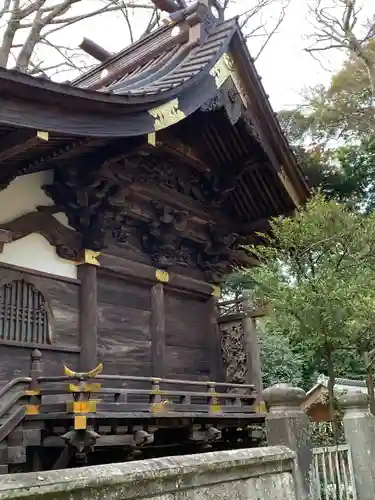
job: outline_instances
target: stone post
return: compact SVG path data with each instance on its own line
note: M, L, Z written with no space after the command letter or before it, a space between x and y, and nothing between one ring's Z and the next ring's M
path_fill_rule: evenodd
M251 309L249 300L245 299L242 304L243 310L245 315L242 322L244 337L244 347L246 354L246 360L248 375L248 382L255 385L257 393L257 398L258 402L263 401L263 390L262 375L260 351L260 346L258 338L255 319L250 314Z
M312 460L312 447L310 437L309 420L307 414L302 410L300 405L304 401L306 394L302 389L293 387L286 384L278 384L264 391L264 399L268 407L268 413L266 417L266 425L267 441L269 446L278 445L283 445L296 452L296 468L295 475L297 495L300 500L307 500L310 496L310 475Z
M350 392L340 398L340 403L344 410L343 422L345 434L346 442L350 447L353 465L358 500L373 500L375 497L375 464L374 460L375 446L375 420L369 410L369 403L368 396L360 392Z

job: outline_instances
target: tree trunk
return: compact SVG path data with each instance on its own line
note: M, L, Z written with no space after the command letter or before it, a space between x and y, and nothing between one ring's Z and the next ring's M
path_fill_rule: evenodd
M329 411L332 428L333 435L335 444L338 444L338 430L335 409L335 398L334 394L335 378L334 367L332 354L332 350L329 346L327 349L327 366L329 379L328 384Z
M374 360L370 359L369 353L366 352L364 355L364 358L366 370L366 378L367 388L370 405L370 410L373 415L375 415L375 393L374 389L373 370L373 361Z
M43 26L41 22L41 14L39 10L36 14L34 21L27 38L24 43L20 52L17 58L15 67L20 71L26 73L29 67L30 61L36 45L40 40L40 33Z

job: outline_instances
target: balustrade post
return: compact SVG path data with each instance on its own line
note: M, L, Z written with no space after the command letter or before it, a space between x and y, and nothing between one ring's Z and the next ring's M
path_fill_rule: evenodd
M160 380L158 379L153 379L152 382L152 394L150 399L151 407L151 411L153 412L160 411L162 402L160 390Z
M301 389L292 387L286 384L278 384L264 391L264 398L268 406L269 411L266 417L266 425L267 441L269 446L274 446L281 445L286 446L296 453L296 487L299 499L304 500L309 498L310 494L310 475L312 460L312 450L309 421L307 414L302 410L300 405L304 400L307 394Z
M38 377L42 376L42 353L37 349L33 350L31 355L30 376L31 380L29 388L26 392L28 396L28 401L25 407L27 415L36 415L40 413L40 408L42 400L40 384L38 380ZM27 437L28 446L31 446L31 471L37 471L42 470L42 464L40 452L41 438L41 431L38 422L29 422L26 430L24 431Z
M40 389L40 385L38 379L42 374L42 353L38 349L32 350L31 359L30 376L31 380L29 390L25 391L28 397L28 403L26 406L26 410L27 414L32 415L39 414L41 401Z
M367 395L357 391L348 393L340 398L340 403L344 411L343 423L346 441L350 448L349 453L351 453L357 494L357 500L373 500L375 497L375 464L374 460L375 448L375 417L369 412L369 399Z
M209 411L210 414L218 414L222 413L221 404L220 405L219 395L216 390L216 384L212 382L208 382L207 387L207 392L209 395L208 399Z

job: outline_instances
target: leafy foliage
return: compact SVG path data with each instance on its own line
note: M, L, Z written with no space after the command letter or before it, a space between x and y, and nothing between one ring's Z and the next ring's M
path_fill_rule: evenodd
M303 379L303 371L304 359L303 354L292 350L287 337L275 329L269 328L267 319L261 330L261 342L262 346L261 351L263 374L263 383L266 388L278 383L286 383L291 384L296 387L301 387L306 386Z
M272 306L273 314L267 319L268 331L280 332L279 338L289 339L293 352L297 363L300 356L307 364L307 375L301 369L301 379L304 386L310 383L315 370L329 372L329 362L339 366L339 374L347 374L351 371L357 371L361 365L361 353L372 346L372 333L375 322L374 310L375 300L375 214L365 216L334 201L328 201L320 193L313 198L291 218L278 217L271 221L271 233L263 236L267 241L267 246L251 247L251 251L256 254L261 264L258 268L243 271L244 276L250 276L254 284L254 295L260 295Z
M328 88L320 85L305 92L305 104L294 110L284 110L279 113L279 119L292 147L311 186L322 190L327 197L333 197L350 204L361 210L372 211L375 207L375 170L373 166L375 135L375 120L374 97L368 74L368 68L361 58L351 55L340 70L332 79ZM372 40L365 45L366 52L375 65L375 41Z

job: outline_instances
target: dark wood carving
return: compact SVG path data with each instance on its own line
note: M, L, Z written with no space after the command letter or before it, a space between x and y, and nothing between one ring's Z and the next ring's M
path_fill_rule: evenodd
M82 248L82 239L80 234L60 223L52 214L60 211L55 207L44 207L40 206L34 211L21 216L9 222L0 225L0 229L10 231L12 235L12 241L16 241L33 233L37 233L45 237L50 244L56 247L57 254L61 257L71 260L76 260Z
M152 202L155 214L155 219L149 222L145 225L144 232L142 236L142 242L144 250L151 256L151 261L156 267L167 268L177 264L182 256L181 242L183 234L186 228L189 216L187 212L175 210L157 202Z
M106 220L114 217L124 209L129 188L117 179L110 176L110 172L96 168L87 169L76 167L62 170L56 169L53 184L43 186L46 194L52 198L58 208L66 213L70 225L82 235L82 243L84 248L95 250L101 250L104 246Z
M165 186L197 201L205 205L208 212L213 207L219 207L232 189L232 186L225 185L222 181L222 176L212 172L208 169L203 171L193 169L186 165L173 163L170 159L149 155L142 155L138 153L127 158L126 162L130 170L131 176L137 183L152 186L152 185Z
M56 245L58 254L65 259L76 260L81 249L103 250L109 243L122 246L128 250L145 253L153 265L160 268L169 268L175 266L194 266L203 270L208 281L213 282L220 281L223 273L227 271L231 262L231 254L238 242L237 235L220 233L218 225L210 225L208 231L200 227L196 233L194 225L194 202L199 202L199 207L203 207L207 214L221 206L231 189L225 181L226 190L222 182L225 176L217 176L208 171L198 171L187 165L177 165L168 160L161 159L144 151L138 151L120 161L104 163L101 167L88 168L73 166L69 168L56 170L53 183L42 187L57 205L53 208L57 212L62 211L67 215L69 223L80 236L79 244L66 237ZM174 200L171 204L158 202L154 197L156 188L162 191L163 187L168 188L173 199L173 190L191 199L191 208L188 202L185 208L177 209L181 200ZM146 190L141 186L148 186Z
M245 349L244 331L241 320L234 322L221 324L221 347L224 364L226 381L229 383L247 383L247 359Z
M229 271L232 261L231 256L236 247L240 244L241 240L238 234L232 233L230 234L224 233L216 226L210 224L209 231L209 236L207 240L203 245L197 255L197 265L204 271L206 280L214 283L218 283L222 280L223 274Z

